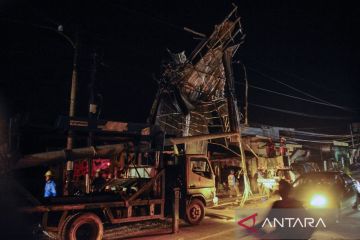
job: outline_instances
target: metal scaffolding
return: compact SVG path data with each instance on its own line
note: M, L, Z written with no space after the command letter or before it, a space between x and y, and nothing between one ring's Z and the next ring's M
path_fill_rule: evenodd
M232 59L239 47L243 43L245 35L241 27L240 19L237 15L237 7L236 6L220 24L215 26L213 33L209 37L205 36L199 44L187 58L184 52L174 54L169 51L171 60L163 64L161 76L159 80L159 88L148 119L149 123L158 125L168 134L178 137L182 137L220 133L239 133L236 137L225 137L221 139L211 140L228 148L229 144L238 145L240 154L240 166L244 171L245 190L242 205L251 192L246 171L245 157L241 141L240 118L234 86L234 78L232 66ZM188 154L207 154L208 139L197 143L185 144L184 150Z

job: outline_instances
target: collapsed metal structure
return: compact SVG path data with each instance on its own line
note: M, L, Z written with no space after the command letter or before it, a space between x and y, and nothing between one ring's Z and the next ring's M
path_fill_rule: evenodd
M176 136L192 136L216 133L240 133L240 119L234 85L234 77L232 65L233 57L244 40L244 35L240 21L240 17L237 16L237 9L236 5L229 15L220 24L215 26L213 33L208 38L204 38L187 59L184 52L176 54L170 53L171 61L164 65L161 77L159 83L159 88L154 102L152 107L148 121L153 124L158 125L168 134ZM239 134L238 137L224 137L220 142L218 138L216 141L226 147L231 143L239 145L241 161L241 166L244 172L245 183L248 183L244 154ZM184 151L188 154L207 154L208 139L197 143L185 144ZM245 185L245 195L251 192L249 186Z
M236 16L237 8L234 8L221 24L217 25L211 36L203 40L195 49L187 59L184 53L175 54L171 54L172 61L165 65L162 74L158 91L150 113L149 121L158 125L169 134L177 136L189 136L220 132L237 132L239 128L239 115L237 111L232 66L232 58L236 52L243 40L244 35L241 28L240 18ZM235 41L240 37L240 42Z

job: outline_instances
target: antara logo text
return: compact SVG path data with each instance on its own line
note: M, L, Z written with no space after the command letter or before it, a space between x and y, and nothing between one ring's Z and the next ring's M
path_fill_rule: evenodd
M268 218L268 217L261 223L261 228L267 227L274 228L280 227L281 228L298 228L296 227L307 228L307 227L314 228L321 227L326 228L326 225L323 219L321 218L316 219L311 217L299 218L286 217L284 218ZM242 227L251 232L256 233L257 229L255 228L257 213L255 213L238 221L237 223ZM250 220L252 220L252 225L250 226L244 223Z
M288 218L283 218L277 219L279 218L273 218L272 221L268 218L265 219L261 227L263 228L267 225L272 228L281 227L293 228L298 227L305 228L307 227L316 228L320 225L321 225L325 228L327 227L326 226L322 218L320 218L316 220L313 218L292 218L286 217Z

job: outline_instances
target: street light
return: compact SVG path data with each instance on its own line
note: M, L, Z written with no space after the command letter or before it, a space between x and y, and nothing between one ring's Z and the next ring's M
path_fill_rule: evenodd
M74 51L73 60L72 78L71 83L70 103L69 108L69 119L75 116L76 95L77 89L77 70L78 48L78 37L77 32L75 38L75 42L67 35L62 31L64 30L63 25L58 25L57 29L49 27L39 25L31 24L36 27L49 30L54 32L62 36L72 47ZM65 185L63 189L64 195L68 195L72 177L73 166L73 162L69 158L66 164L65 181ZM71 150L73 147L73 133L70 129L68 132L66 148L67 150Z
M54 32L62 36L70 44L74 51L73 62L72 78L71 85L70 102L69 109L69 117L70 119L75 116L76 95L77 89L77 69L78 47L78 35L76 32L75 38L75 42L67 35L62 31L64 30L63 25L60 25L56 28L35 24L26 24L36 28L43 29ZM73 162L69 158L66 165L66 183L64 189L64 195L68 195L69 185L71 181L72 175L73 166ZM73 147L73 134L71 130L68 131L66 150L71 150Z
M30 24L34 27L49 30L58 34L64 38L70 44L74 51L73 60L72 80L71 83L70 103L69 110L69 116L70 118L75 116L76 91L77 89L77 69L78 47L78 37L77 32L75 38L75 42L67 35L63 32L64 29L63 25L58 25L57 29L50 27L40 25L36 24ZM73 140L72 135L70 130L68 135L67 142L67 149L72 149L73 145Z

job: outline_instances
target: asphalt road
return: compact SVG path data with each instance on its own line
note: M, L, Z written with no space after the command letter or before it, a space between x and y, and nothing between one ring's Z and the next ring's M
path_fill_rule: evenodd
M133 238L140 240L149 240L153 239L164 240L221 240L225 240L244 239L248 240L253 239L261 239L253 234L243 229L237 224L238 218L238 211L242 211L244 212L250 209L257 209L259 216L265 216L269 210L274 198L266 201L260 201L248 204L244 208L240 208L233 206L225 206L214 209L207 209L207 215L202 223L197 226L190 226L182 223L180 227L180 232L177 234L168 234L148 236L147 237ZM339 223L325 229L316 230L312 235L313 239L325 240L336 239L360 239L360 233L358 229L360 225L360 213L349 209L348 211L344 212L342 219Z
M247 231L237 224L239 218L239 212L242 213L247 214L256 209L259 218L264 217L269 211L273 201L278 198L274 197L267 200L260 200L249 202L242 208L238 207L235 203L228 202L218 207L209 209L206 210L206 215L202 223L197 226L190 226L184 222L181 222L179 233L175 234L168 233L172 230L163 231L160 235L156 230L146 237L141 237L133 238L131 239L146 240L197 240L224 240L243 239L247 240L254 239L261 239L252 233ZM317 229L310 238L319 240L344 239L360 239L360 231L358 231L360 224L360 211L356 211L349 209L344 212L340 222L325 229ZM360 171L352 174L355 179L360 180ZM112 238L105 238L107 240Z

